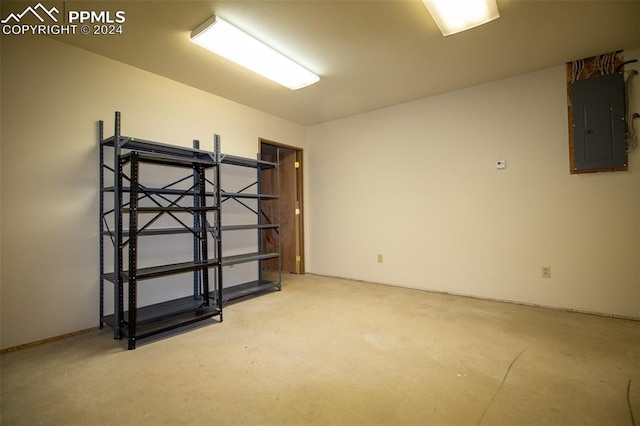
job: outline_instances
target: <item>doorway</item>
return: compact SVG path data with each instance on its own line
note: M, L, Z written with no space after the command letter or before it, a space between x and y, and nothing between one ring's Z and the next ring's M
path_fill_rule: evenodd
M303 181L302 167L303 149L260 138L259 143L260 159L273 162L279 161L278 178L280 184L279 199L279 214L275 211L269 211L273 206L267 203L263 204L263 214L269 217L280 217L279 236L281 258L264 261L263 268L274 270L279 268L282 272L298 274L304 274L304 241L303 204ZM277 240L265 238L262 241L262 251L269 252L277 251ZM264 182L273 181L267 178Z

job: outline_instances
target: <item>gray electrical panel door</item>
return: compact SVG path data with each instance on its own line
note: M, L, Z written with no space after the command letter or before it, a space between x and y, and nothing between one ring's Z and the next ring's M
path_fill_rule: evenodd
M574 164L575 170L581 170L622 167L627 165L627 158L625 136L625 83L622 73L614 73L576 81L572 85L572 100L574 131Z

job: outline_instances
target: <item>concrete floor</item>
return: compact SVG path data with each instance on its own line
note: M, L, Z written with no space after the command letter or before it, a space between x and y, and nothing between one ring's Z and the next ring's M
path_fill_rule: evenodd
M1 355L1 425L105 425L312 424L371 425L383 424L448 425L635 425L640 424L640 322L536 308L309 275L286 277L284 290L226 307L224 322L195 328L169 337L139 342L137 350L127 352L125 343L112 340L111 330L104 329Z

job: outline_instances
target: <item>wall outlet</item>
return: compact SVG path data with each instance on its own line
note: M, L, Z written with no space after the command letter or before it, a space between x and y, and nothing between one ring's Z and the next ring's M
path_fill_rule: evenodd
M377 263L383 263L383 254L377 254Z
M506 161L504 160L500 160L496 161L496 168L499 169L505 169L506 167Z
M551 278L551 267L549 266L544 266L541 268L541 272L542 278Z

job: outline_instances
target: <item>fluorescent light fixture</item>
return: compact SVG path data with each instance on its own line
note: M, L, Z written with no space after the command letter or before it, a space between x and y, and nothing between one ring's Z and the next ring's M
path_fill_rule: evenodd
M217 54L288 88L294 90L308 86L319 81L319 77L268 46L250 36L217 16L213 16L191 32L190 40L195 43Z
M451 35L478 26L496 19L500 16L496 2L496 0L423 0L424 3L436 22L444 36Z

